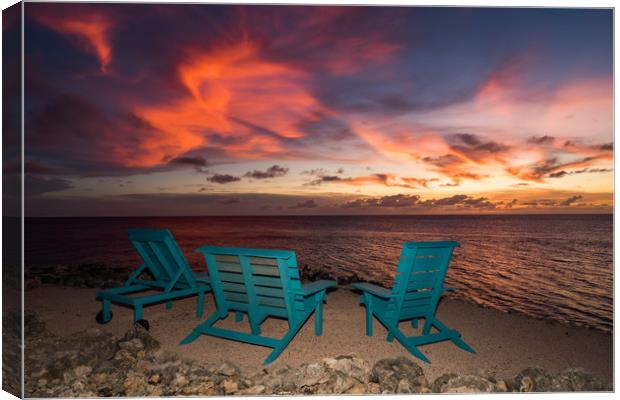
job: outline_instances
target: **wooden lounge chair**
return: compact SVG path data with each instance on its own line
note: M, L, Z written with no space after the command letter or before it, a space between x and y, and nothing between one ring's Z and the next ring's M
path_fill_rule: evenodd
M263 364L273 362L286 347L315 310L315 334L319 337L322 333L322 308L327 288L335 286L336 282L323 280L304 285L301 284L294 251L203 246L198 249L205 257L216 303L217 309L213 315L194 329L180 344L188 344L195 340L202 334L274 348ZM268 317L288 319L289 331L280 339L260 335L260 325ZM216 322L227 317L231 311L235 311L235 320L240 323L247 314L252 333L247 333L215 327Z
M148 330L148 322L142 319L143 306L155 303L166 302L166 309L172 308L172 300L189 296L197 295L197 316L202 317L204 306L204 294L211 291L206 275L202 276L193 273L171 233L166 229L128 229L130 240L141 257L143 262L130 276L123 287L102 290L97 293L97 299L102 301L102 309L97 316L97 322L106 323L112 319L111 304L112 302L134 307L134 321L140 323ZM161 292L137 297L136 293L154 290ZM151 277L143 276L146 271Z
M442 287L453 250L460 243L452 241L442 242L408 242L404 243L396 273L394 286L391 290L368 283L355 283L350 286L363 292L359 302L366 306L366 336L372 336L372 320L373 314L388 331L387 340L391 342L395 337L411 354L427 362L431 362L416 346L449 340L462 349L474 353L476 352L460 338L461 334L456 330L449 329L435 317L437 305L444 291L451 290ZM407 337L399 328L399 322L410 320L413 328L417 328L420 318L425 319L421 335ZM433 326L438 332L431 333Z

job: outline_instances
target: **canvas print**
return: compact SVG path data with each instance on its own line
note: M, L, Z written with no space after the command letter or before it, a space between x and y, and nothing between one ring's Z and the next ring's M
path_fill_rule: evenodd
M555 8L104 3L24 2L3 11L3 92L6 118L3 122L3 225L14 233L3 242L3 389L21 397L201 396L530 392L613 392L613 9Z

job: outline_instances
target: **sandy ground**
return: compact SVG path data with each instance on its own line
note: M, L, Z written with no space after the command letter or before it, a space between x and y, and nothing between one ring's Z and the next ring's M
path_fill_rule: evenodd
M431 364L423 363L412 356L396 341L389 343L385 340L386 330L375 320L373 337L366 337L364 325L364 308L358 305L358 296L344 287L328 294L324 310L324 331L321 337L314 336L314 315L306 324L282 354L272 365L288 364L294 366L319 360L324 357L354 353L373 363L382 358L405 356L419 362L430 380L450 371L463 374L486 370L501 378L512 377L525 367L538 366L554 372L571 367L583 368L606 382L613 382L613 336L589 329L572 327L484 308L456 300L445 298L438 307L437 317L449 327L460 330L464 340L476 350L477 354L466 353L448 341L419 347L432 360ZM183 357L192 358L216 365L229 360L248 372L260 368L271 349L207 336L203 335L191 344L182 346L178 344L201 320L205 320L214 310L214 300L210 294L206 298L205 316L200 320L195 317L196 299L192 298L175 301L172 310L166 310L163 304L145 307L144 318L150 322L150 332L162 345L163 350L173 352ZM26 308L37 313L51 332L61 336L96 327L120 336L132 325L132 309L113 305L113 319L107 325L97 325L95 318L101 303L95 300L96 290L44 286L26 293ZM264 336L281 337L287 330L286 322L269 318L262 326ZM249 332L246 320L236 324L232 315L220 324ZM416 332L406 323L402 323L402 329L409 334Z

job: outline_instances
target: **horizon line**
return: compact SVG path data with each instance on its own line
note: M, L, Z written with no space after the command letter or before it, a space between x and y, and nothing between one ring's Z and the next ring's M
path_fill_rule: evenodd
M613 216L614 212L609 213L478 213L456 214L293 214L271 215L128 215L112 215L90 216L24 216L23 219L50 219L73 218L239 218L272 217L456 217L479 216L585 216L600 215ZM3 218L21 218L21 216L3 216Z

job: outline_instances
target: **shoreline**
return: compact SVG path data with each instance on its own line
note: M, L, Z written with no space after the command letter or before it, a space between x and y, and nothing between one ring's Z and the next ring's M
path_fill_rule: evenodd
M25 267L25 287L27 292L42 286L50 285L63 287L104 289L123 286L127 277L133 272L134 268L123 266L115 266L103 263L87 263L83 264L71 265L63 264L42 266L38 265L33 265ZM572 322L567 319L550 318L526 312L513 310L507 310L480 302L475 299L459 296L457 288L457 294L445 293L444 298L460 301L476 307L495 310L504 314L521 316L571 328L589 329L593 331L608 334L613 334L613 319L608 330L594 324ZM393 282L386 283L385 280L361 277L355 272L345 271L340 274L311 267L303 264L300 268L300 273L304 282L324 279L336 281L339 288L347 290L349 284L357 282L366 282L390 288ZM202 271L199 269L194 268L194 271Z
M278 359L269 366L275 367L288 365L294 368L306 363L318 362L324 358L347 354L357 354L372 364L384 358L406 357L421 367L427 377L433 380L446 373L475 374L482 371L506 380L525 368L540 367L555 373L568 368L580 368L592 374L604 383L613 383L613 335L590 328L564 325L557 322L537 319L514 313L507 313L446 297L438 306L437 317L449 327L461 331L463 339L476 350L477 355L465 352L447 341L418 348L431 359L432 364L426 364L412 356L397 342L389 343L385 340L386 330L374 320L374 336L366 338L364 330L364 308L358 304L358 296L346 288L340 287L328 295L324 310L324 331L321 337L314 336L314 316L309 320ZM205 306L205 316L199 321L195 316L195 298L176 300L171 310L166 310L163 304L144 308L144 316L151 324L150 334L159 341L163 350L199 363L220 364L231 361L247 374L259 371L270 349L203 335L193 343L183 346L178 344L198 323L205 320L214 310L213 297L207 294ZM96 289L43 285L25 292L26 310L35 313L53 334L64 337L93 327L120 337L132 326L132 310L113 305L114 318L107 325L97 325L94 317L100 309L100 302L95 300ZM262 326L264 334L274 337L281 337L287 329L285 322L270 318ZM234 322L234 317L222 322L222 326L243 330L247 324ZM403 323L401 327L405 333L413 334L413 329Z

